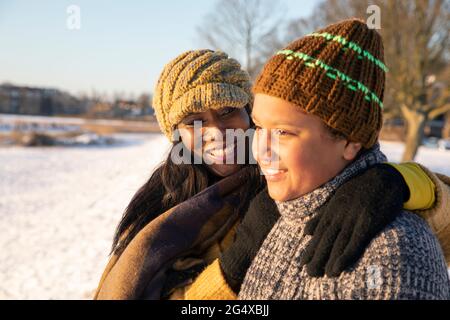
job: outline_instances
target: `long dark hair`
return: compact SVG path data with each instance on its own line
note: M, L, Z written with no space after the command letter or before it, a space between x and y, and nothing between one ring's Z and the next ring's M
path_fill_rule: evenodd
M148 180L135 194L127 207L115 232L111 253L120 254L142 228L158 216L176 205L185 201L220 179L209 172L204 164L176 164L172 161L171 154L172 150L177 143L174 143L166 160L153 172ZM251 200L265 185L265 180L260 174L256 164L246 164L249 166L250 176L247 182L240 190L240 195L241 201L238 209L241 214L245 213ZM249 161L251 154L249 154L246 160ZM249 151L248 144L247 140L247 148Z

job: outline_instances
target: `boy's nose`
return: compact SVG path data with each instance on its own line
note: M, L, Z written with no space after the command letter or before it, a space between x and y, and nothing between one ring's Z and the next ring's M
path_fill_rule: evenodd
M263 129L258 130L255 138L253 142L254 146L255 158L260 165L267 165L274 161L272 156L273 154L272 150L272 146L273 142L271 137L270 130Z

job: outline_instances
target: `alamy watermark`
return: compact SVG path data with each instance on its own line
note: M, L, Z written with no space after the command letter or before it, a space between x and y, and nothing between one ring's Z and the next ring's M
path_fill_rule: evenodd
M366 12L369 16L366 21L366 23L369 29L373 29L380 30L381 28L381 10L379 6L375 5L369 5L367 8Z
M79 6L77 5L71 5L66 8L67 17L66 20L66 25L67 29L72 30L80 30L81 28L81 10Z
M220 130L216 128L202 128L202 121L194 121L193 129L181 128L174 130L171 140L176 142L171 151L170 157L173 163L178 164L204 164L208 165L217 164L257 164L251 149L252 142L258 155L273 165L272 168L277 168L278 158L279 139L277 135L277 130L270 130L249 128L245 130L241 129L226 129L225 134ZM180 138L184 135L188 135L193 136L192 146L188 147Z
M379 266L375 265L370 265L367 269L366 286L367 284L368 289L379 289L381 286L383 282L382 280L381 269Z

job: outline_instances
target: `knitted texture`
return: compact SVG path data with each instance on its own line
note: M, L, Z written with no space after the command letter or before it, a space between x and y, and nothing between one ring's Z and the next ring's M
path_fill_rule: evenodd
M369 29L365 23L356 19L351 19L334 24L297 40L293 42L270 59L257 79L253 89L254 94L260 93L281 98L294 104L306 112L320 117L326 124L339 132L352 141L361 142L365 148L369 148L375 144L382 125L382 104L387 67L383 64L384 57L382 40L379 34L374 30Z
M448 265L450 266L450 177L438 173L434 174L425 167L419 164L419 166L427 175L432 181L435 187L435 203L432 208L425 210L419 210L418 213L426 220L437 237L443 250Z
M184 298L186 300L235 300L237 297L233 290L229 286L225 279L223 274L218 260L216 260L205 269L195 281L186 291Z
M266 188L253 198L245 215L237 230L234 241L227 250L223 251L219 259L222 270L227 281L231 288L238 292L247 271L252 261L256 255L264 240L278 219L279 215L277 207L275 203L270 197Z
M202 112L212 109L216 110L225 107L241 108L252 103L251 85L248 73L242 70L240 64L234 59L229 58L225 53L208 50L199 50L195 51L188 51L180 55L166 65L163 70L158 81L154 92L153 105L161 131L171 140L175 126L188 114Z
M438 242L425 222L418 216L403 212L370 242L363 255L354 265L348 268L337 278L322 277L316 278L309 276L305 267L300 267L300 260L312 236L305 235L304 229L309 220L313 218L333 194L337 187L371 165L385 161L377 143L374 148L364 154L328 183L306 195L294 200L277 203L280 214L280 218L274 226L264 242L247 273L239 295L239 299L449 299L450 284L443 254Z

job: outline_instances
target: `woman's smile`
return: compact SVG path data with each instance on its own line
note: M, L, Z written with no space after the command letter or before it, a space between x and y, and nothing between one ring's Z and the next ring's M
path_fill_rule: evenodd
M230 143L232 144L224 145L214 145L216 146L209 147L205 150L204 155L205 160L210 160L214 163L223 163L232 161L234 162L235 155L236 153L237 147L236 143Z

